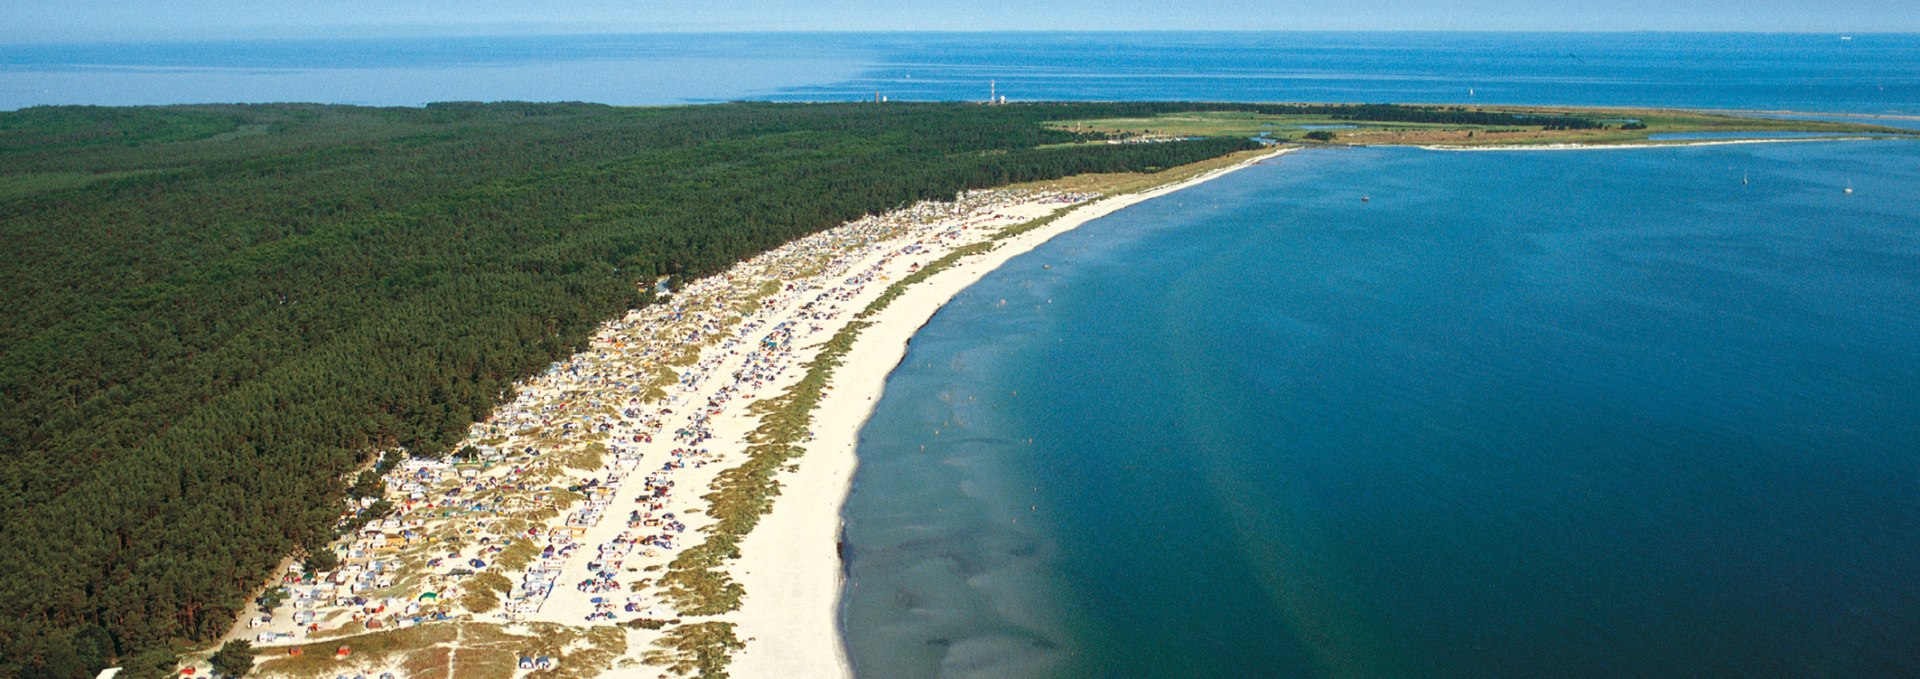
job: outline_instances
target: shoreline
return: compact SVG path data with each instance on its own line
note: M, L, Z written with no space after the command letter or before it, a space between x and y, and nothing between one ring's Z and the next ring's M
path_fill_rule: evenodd
M741 556L727 568L748 593L735 619L746 646L734 656L729 670L739 677L852 676L838 613L846 569L839 552L843 526L841 513L858 467L857 437L882 397L889 376L904 359L914 335L952 298L1005 263L1091 221L1136 204L1182 190L1295 150L1287 147L1171 183L1075 206L1042 226L998 242L991 251L966 258L918 283L908 286L857 335L842 365L833 371L824 396L813 412L815 438L796 470L782 474L782 496L754 531L740 540Z
M842 577L840 509L850 491L859 433L916 332L954 295L1011 259L1091 220L1291 151L1269 149L1149 174L1089 177L1080 188L1051 183L975 191L863 218L788 243L710 276L676 285L670 297L602 324L583 350L516 384L513 398L470 427L459 458L403 460L382 476L391 514L330 543L339 565L310 575L291 561L268 583L285 597L269 611L244 617L229 636L253 636L263 677L297 677L348 670L370 674L448 662L432 649L469 644L512 650L492 671L529 679L543 661L576 664L576 677L669 676L713 662L738 676L850 676L838 621ZM194 655L181 666L203 667L207 659ZM351 648L351 660L335 660L339 648ZM812 407L792 409L800 393Z

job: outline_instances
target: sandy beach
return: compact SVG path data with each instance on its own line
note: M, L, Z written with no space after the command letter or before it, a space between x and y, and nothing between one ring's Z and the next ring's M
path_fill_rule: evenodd
M1110 197L1052 189L972 191L951 202L921 203L796 240L710 277L672 284L670 297L601 326L587 348L517 386L512 399L474 426L452 459L405 461L385 471L383 500L395 510L331 545L340 566L313 574L292 563L271 587L283 601L268 615L247 616L228 636L249 639L269 654L258 664L259 676L452 676L490 662L516 678L547 670L568 677L676 676L673 667L728 653L736 677L825 677L850 675L838 631L840 509L857 465L856 438L913 334L952 296L1009 260L1091 220L1285 152L1277 151L1144 191ZM757 463L771 404L801 388L815 358L858 319L864 322L810 412L800 455L775 468L772 508L743 530L719 518L718 489ZM689 631L718 632L738 643L688 642ZM728 558L727 536L738 535L739 558ZM686 556L722 554L711 566ZM458 669L446 648L464 648Z
M837 549L841 528L840 511L858 463L856 448L858 434L883 392L887 377L905 356L911 337L951 298L1008 261L1086 223L1129 206L1190 187L1287 151L1280 151L1174 184L1084 204L1042 227L1005 240L993 251L971 258L910 288L875 318L859 336L843 365L832 375L832 390L815 412L815 439L798 471L785 475L783 495L758 529L742 543L742 558L731 568L749 593L737 617L740 637L750 641L735 658L732 671L738 677L851 677L838 627L838 601L844 577Z

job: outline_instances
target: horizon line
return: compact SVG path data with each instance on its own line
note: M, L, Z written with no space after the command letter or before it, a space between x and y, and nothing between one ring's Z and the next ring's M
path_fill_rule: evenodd
M263 35L256 37L164 37L94 40L0 41L0 48L22 46L150 44L173 43L298 42L335 42L361 40L449 39L572 37L808 35L972 35L1043 34L1153 34L1176 35L1234 34L1375 34L1636 35L1680 34L1693 35L1868 36L1920 36L1920 30L1754 30L1672 29L1518 29L1514 28L1450 29L1352 28L1292 29L1225 28L1217 29L1011 29L989 30L965 29L843 29L791 30L752 29L712 30L703 29L632 31L583 30L439 32L379 34L376 28L366 34L323 37L303 35ZM348 31L354 27L337 27Z

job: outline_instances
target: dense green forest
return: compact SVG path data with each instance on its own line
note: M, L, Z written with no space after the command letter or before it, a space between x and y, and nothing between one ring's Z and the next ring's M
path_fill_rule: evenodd
M729 105L625 109L583 104L445 104L393 109L310 105L37 108L0 114L0 225L8 249L0 279L8 307L0 338L0 676L83 677L112 662L149 675L171 660L170 644L213 640L233 622L247 595L281 558L332 538L348 473L384 448L442 455L512 384L578 348L596 323L649 300L643 284L659 275L703 276L786 241L867 214L964 190L1087 172L1154 170L1251 147L1239 138L1128 145L1072 144L1084 138L1039 124L1048 120L1149 115L1210 107L1173 104L973 105L963 104Z

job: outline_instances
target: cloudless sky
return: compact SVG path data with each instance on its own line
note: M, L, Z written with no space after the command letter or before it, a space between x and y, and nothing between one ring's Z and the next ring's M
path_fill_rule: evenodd
M19 43L457 35L733 31L842 31L1147 30L1336 30L1727 31L1828 32L1920 31L1920 0L1367 0L1339 3L1320 0L660 0L0 0L0 42Z

